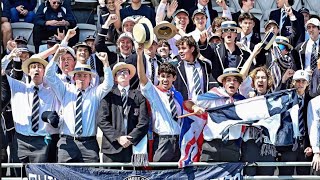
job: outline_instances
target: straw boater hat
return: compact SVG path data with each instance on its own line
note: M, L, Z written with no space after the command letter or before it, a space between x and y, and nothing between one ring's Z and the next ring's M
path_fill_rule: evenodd
M154 27L154 33L158 39L163 39L167 40L173 38L177 33L178 29L173 24L168 22L169 21L161 21L158 25Z
M287 37L281 36L277 36L275 40L276 43L278 44L282 44L286 46L291 50L293 49L293 47L290 43L289 39Z
M144 17L140 19L139 20L135 25L133 28L133 36L136 42L140 43L138 44L142 43L144 44L144 48L147 49L151 46L154 40L154 35L152 23L151 24L150 20Z
M242 29L238 27L236 22L234 21L225 21L221 23L221 27L219 29L218 28L216 32L219 33L221 33L223 29L236 29L238 34L239 33L243 30Z
M119 70L124 69L128 69L130 74L130 79L135 75L136 71L135 65L134 67L132 64L128 64L124 62L117 62L119 63L115 64L112 71L113 76L114 78L116 74Z
M45 67L47 66L48 62L40 57L36 55L31 56L29 59L28 59L22 63L22 71L26 74L30 73L29 72L29 65L33 63L39 63L43 65Z
M218 82L222 83L223 79L226 77L231 76L235 76L239 77L243 80L244 78L242 74L241 76L239 69L237 68L226 68L225 70L224 68L223 74L219 76L217 80L218 80Z
M76 73L83 72L91 74L93 76L97 75L95 73L91 71L91 69L90 65L79 63L77 63L73 71L72 71L67 74L71 77L73 77Z

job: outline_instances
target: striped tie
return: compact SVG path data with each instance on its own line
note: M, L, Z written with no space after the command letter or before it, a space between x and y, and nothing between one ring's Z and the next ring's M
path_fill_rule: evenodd
M196 68L195 65L196 64L191 64L193 67L193 76L194 88L196 95L202 94L201 86L200 82L200 78L199 73Z
M95 70L95 65L93 56L91 54L90 59L90 66L92 70Z
M281 70L278 64L276 59L274 59L270 67L271 74L273 78L273 84L271 88L272 93L273 92L276 91L276 90L280 83L282 78L281 75ZM275 49L275 53L277 52ZM275 56L277 57L276 54Z
M151 64L151 72L152 72L151 76L151 80L152 84L154 84L155 72L154 60L156 60L154 58L150 58L149 61Z
M127 102L128 98L127 97L126 90L124 87L121 91L122 104L124 116L124 118L127 114L127 109L128 111Z
M71 78L68 76L66 76L66 80L68 84L71 84Z
M299 131L302 136L306 135L305 134L304 123L303 114L303 110L304 102L302 98L300 96L299 99L299 104L298 119Z
M32 121L32 129L35 133L39 128L39 113L40 103L38 94L39 88L35 86L34 89L33 103L32 110L31 123Z
M121 91L122 106L123 108L123 117L124 119L122 128L122 132L125 134L127 134L127 130L128 118L128 108L127 104L128 98L126 93L126 89L124 87Z
M248 47L247 44L247 37L245 37L247 36L243 37L243 44Z
M282 23L281 21L282 25L281 23L281 29L282 29L284 24L286 20L286 13L284 9L282 12L281 19ZM281 31L280 30L280 32L281 32Z
M171 114L173 119L176 121L178 120L177 117L177 110L176 106L172 93L169 91L167 95L168 95L169 99L170 107Z
M83 131L82 126L82 103L83 101L82 96L82 92L80 89L77 96L76 107L76 111L75 128L75 134L77 135L81 135Z
M315 41L312 47L311 62L311 70L313 71L317 68L317 64L318 54L316 50L317 44Z

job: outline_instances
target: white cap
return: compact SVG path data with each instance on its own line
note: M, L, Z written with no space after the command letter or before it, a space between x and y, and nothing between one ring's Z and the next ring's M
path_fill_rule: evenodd
M126 17L122 22L122 25L123 27L125 23L130 21L136 23L136 21L134 17L130 16Z
M320 21L316 18L312 18L308 20L305 25L307 27L308 24L312 24L318 27L320 27Z
M307 71L303 70L298 70L294 73L293 78L293 80L304 79L304 80L309 81L309 75Z

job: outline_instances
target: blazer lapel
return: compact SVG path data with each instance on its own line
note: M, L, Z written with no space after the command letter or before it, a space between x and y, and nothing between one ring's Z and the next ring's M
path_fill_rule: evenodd
M299 50L299 56L302 70L303 68L304 70L305 60L305 55L307 43L309 41L305 41L301 46Z
M118 103L114 103L118 106L117 107L118 112L116 112L120 115L120 119L123 119L123 113L122 100L120 91L117 86L114 90L114 94L116 95L115 98L117 99L113 99L115 100L113 101ZM124 121L121 121L121 126L123 122Z
M137 91L133 90L129 90L128 99L127 103L128 111L129 113L131 108L131 107L134 102L135 95L136 93L135 92ZM129 120L129 117L128 118Z
M221 66L223 71L225 69L224 64L224 60L223 62L222 58L225 59L225 49L223 44L217 44L216 46L216 50Z
M237 64L238 64L237 68L239 69L242 64L243 58L243 52L240 48L239 49L237 45L236 48L237 49L240 51L240 55L238 56L237 57Z
M179 62L177 68L178 71L183 82L184 82L185 86L187 89L187 91L189 91L188 84L187 86L187 81L186 81L187 79L184 65L184 61L183 60Z
M203 60L198 59L198 61L201 67L203 76L203 77L204 93L208 91L209 87L208 79L207 64L202 61Z

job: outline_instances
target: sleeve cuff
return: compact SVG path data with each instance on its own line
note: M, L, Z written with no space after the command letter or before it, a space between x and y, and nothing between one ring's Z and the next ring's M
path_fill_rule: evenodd
M313 153L320 153L320 148L318 147L312 147Z
M290 18L290 21L294 21L297 20L296 16L294 15L288 18Z

